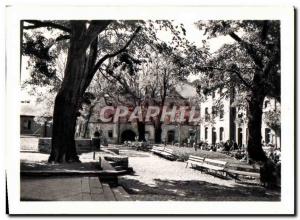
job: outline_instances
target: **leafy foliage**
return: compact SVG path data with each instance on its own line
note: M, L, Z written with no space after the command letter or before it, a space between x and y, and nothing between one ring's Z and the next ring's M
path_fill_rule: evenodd
M267 125L268 126L275 131L277 135L280 135L281 133L281 113L280 109L273 109L266 112L265 112L264 116L264 120Z

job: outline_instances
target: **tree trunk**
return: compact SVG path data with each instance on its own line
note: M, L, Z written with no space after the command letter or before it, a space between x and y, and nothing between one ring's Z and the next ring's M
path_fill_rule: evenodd
M55 105L53 119L52 147L50 156L48 161L50 162L54 161L55 162L60 162L79 161L75 145L75 137L74 139L77 111L76 104L70 102L67 97L63 92L57 95L55 102Z
M155 143L160 143L162 142L161 138L162 130L162 123L159 121L158 120L155 124L154 130L155 134Z
M145 123L143 122L138 121L137 123L138 129L138 136L139 134L138 140L141 141L145 141Z
M262 148L262 137L261 133L262 119L262 109L263 105L264 97L259 89L254 89L251 94L251 96L248 105L249 110L248 113L248 129L249 133L248 144L248 151L249 157L251 160L264 162L268 159L267 158Z
M70 46L66 65L65 74L62 85L55 99L53 119L52 147L50 156L48 160L50 162L71 162L73 161L80 162L77 153L75 145L75 130L77 114L83 92L83 88L86 78L85 72L86 56L85 51L82 47L81 32L77 29L73 34L70 40Z

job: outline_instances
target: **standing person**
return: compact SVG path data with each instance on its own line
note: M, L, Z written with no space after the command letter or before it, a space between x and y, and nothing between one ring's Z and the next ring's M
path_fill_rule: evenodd
M238 146L236 142L234 141L232 141L232 146L233 150L237 150L238 148Z
M98 127L97 127L94 133L94 137L96 137L100 138L100 133L98 129Z
M195 151L197 151L197 145L194 141L193 146Z
M94 133L94 137L92 139L92 143L94 151L93 154L93 158L95 161L95 151L100 150L101 141L100 138L101 133L99 131L97 127L96 130Z

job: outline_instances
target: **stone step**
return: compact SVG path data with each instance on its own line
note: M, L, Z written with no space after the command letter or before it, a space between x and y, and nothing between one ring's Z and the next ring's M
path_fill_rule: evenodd
M91 195L91 200L94 201L105 201L104 193L101 182L100 181L98 177L90 177L90 182L89 180Z
M119 187L112 188L112 190L114 194L117 201L132 201L131 197L129 195L124 189L122 186L117 186Z
M89 183L89 177L84 177L82 178L81 179L81 184L82 200L85 201L91 201L91 195Z
M115 195L114 194L112 190L108 184L106 183L102 183L103 193L104 197L106 201L116 201Z

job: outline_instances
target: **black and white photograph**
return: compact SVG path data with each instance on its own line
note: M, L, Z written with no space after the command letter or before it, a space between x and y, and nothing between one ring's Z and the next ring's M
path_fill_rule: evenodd
M66 16L59 15L66 9L61 7L28 11L12 6L8 12L12 27L6 37L15 36L7 40L8 72L13 72L16 86L10 85L11 80L7 78L8 90L15 98L8 100L9 114L15 116L7 130L14 129L15 140L6 146L8 150L8 199L11 212L17 214L218 214L292 214L294 210L294 128L293 7L263 7L233 8L227 11L219 7L197 7L177 8L168 7L88 8L76 17L77 8ZM114 11L117 16L107 16ZM97 17L97 11L103 13ZM14 44L12 39L19 39ZM138 11L137 15L131 13Z

